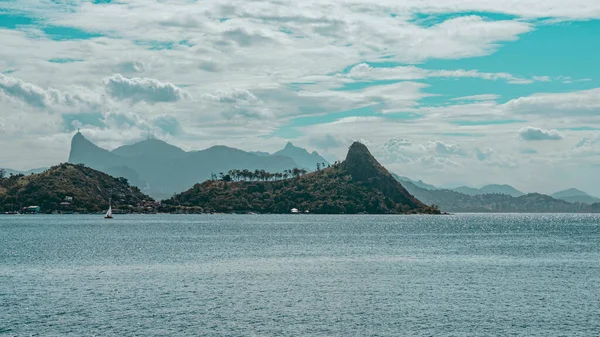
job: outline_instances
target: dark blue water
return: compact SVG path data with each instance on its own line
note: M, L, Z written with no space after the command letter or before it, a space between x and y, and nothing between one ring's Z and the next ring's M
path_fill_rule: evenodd
M150 216L119 216L110 222L98 216L0 216L0 335L87 335L326 336L600 336L600 215L465 215L443 216L316 216L208 215L194 216L154 215Z

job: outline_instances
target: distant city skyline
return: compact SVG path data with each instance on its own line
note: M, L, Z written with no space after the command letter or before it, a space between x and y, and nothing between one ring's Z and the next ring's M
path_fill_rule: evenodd
M1 2L0 6L0 167L24 170L55 165L68 159L70 140L78 129L90 140L108 150L146 138L148 133L186 150L198 150L219 144L246 150L276 152L289 141L332 160L343 158L353 140L363 141L377 159L392 172L439 186L509 184L525 192L551 193L573 187L598 196L600 186L600 71L596 59L600 51L600 3L593 1L526 0L515 3L456 0L394 1L319 1L285 2L209 1L197 2L107 1L56 3L22 0Z

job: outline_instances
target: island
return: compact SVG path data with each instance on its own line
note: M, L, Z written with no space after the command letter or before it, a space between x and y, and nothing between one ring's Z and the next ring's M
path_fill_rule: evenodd
M108 207L110 199L114 213L153 212L158 205L152 198L144 194L136 186L131 186L126 178L116 178L80 164L69 164L65 163L53 167L41 173L28 175L19 174L6 177L0 177L0 213L40 213L94 213L105 212Z
M294 213L342 214L440 214L438 207L426 205L410 194L372 155L364 144L356 142L350 146L346 160L304 175L302 170L281 174L262 173L250 174L243 174L244 170L234 170L199 184L162 202L161 210L165 212L271 213L275 214Z

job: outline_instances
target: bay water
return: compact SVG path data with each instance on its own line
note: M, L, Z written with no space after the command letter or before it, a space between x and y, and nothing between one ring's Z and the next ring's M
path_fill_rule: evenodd
M600 336L600 215L542 214L459 214L447 216L198 215L118 215L112 220L104 220L101 215L54 215L0 216L0 335L13 336L134 336L139 335L202 336Z

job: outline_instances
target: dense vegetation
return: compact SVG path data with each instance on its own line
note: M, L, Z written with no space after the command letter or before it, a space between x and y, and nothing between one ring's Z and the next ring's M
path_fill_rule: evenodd
M81 165L67 164L61 164L41 173L27 176L21 175L4 176L0 178L0 211L7 212L20 210L29 206L39 206L42 212L58 211L63 212L98 212L107 210L110 197L114 208L128 210L152 201L150 197L142 194L138 188L130 186L125 178L115 178L106 174Z
M268 181L286 179L293 177L297 178L306 174L308 171L304 169L294 168L286 171L273 173L257 169L253 171L246 169L241 170L239 169L234 169L230 170L226 173L221 172L218 175L214 174L211 175L211 180L217 180L217 178L222 181L228 182L233 181ZM320 171L320 164L316 167Z
M415 213L440 213L435 207L426 206L408 193L372 156L364 145L356 143L351 146L346 161L308 174L292 174L293 178L278 180L260 179L263 181L235 181L231 173L221 175L221 180L211 180L196 185L191 189L163 202L164 211L193 210L208 212L249 212L272 213L289 213L292 208L313 213L334 214L354 214L359 213L382 214Z

